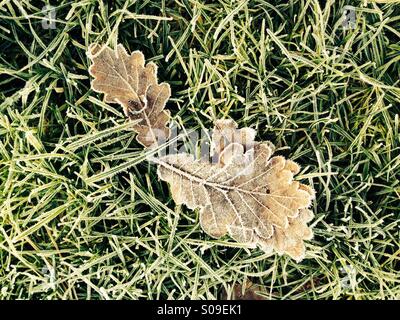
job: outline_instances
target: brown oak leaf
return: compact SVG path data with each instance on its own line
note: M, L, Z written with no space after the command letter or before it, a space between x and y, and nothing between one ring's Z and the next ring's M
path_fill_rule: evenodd
M234 284L232 292L230 297L225 289L222 291L221 298L223 300L267 300L266 295L268 294L266 288L262 286L257 284L253 284L251 281L247 281L245 285L239 284Z
M293 218L289 218L289 223L287 228L275 228L274 236L268 239L264 239L260 243L260 247L266 252L272 252L273 249L280 254L286 253L292 257L299 259L304 257L304 247L303 240L310 240L313 236L312 230L306 225L314 216L313 212L308 209L300 209L298 217ZM311 189L309 194L312 194Z
M296 163L281 156L272 156L274 148L271 142L254 142L255 132L249 128L237 129L237 124L231 120L221 120L216 122L212 137L214 152L218 157L218 163L210 163L195 159L192 155L184 154L167 155L153 160L158 166L158 176L169 183L174 201L178 204L184 204L191 209L200 208L200 223L204 231L211 236L218 238L227 234L237 241L251 247L259 247L268 253L274 250L280 254L285 253L299 261L304 257L305 249L303 240L311 238L312 232L306 223L312 218L312 213L308 209L315 192L311 188L294 180L293 176L299 172L299 167Z
M164 110L165 105L171 94L170 86L166 83L157 84L157 66L153 63L145 63L144 55L139 51L134 51L129 55L120 43L114 50L104 45L95 44L90 46L87 55L91 59L92 64L89 69L90 75L94 77L91 86L94 91L105 94L105 101L109 103L118 103L123 106L124 113L132 120L140 120L132 127L137 133L137 141L146 147L150 147L158 141L167 139L170 134L170 130L167 126L170 118L169 110Z

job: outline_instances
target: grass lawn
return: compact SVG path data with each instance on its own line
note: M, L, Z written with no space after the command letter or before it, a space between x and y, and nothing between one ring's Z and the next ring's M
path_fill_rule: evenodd
M218 299L226 291L229 297L235 286L253 283L262 286L266 299L400 299L400 1L365 0L350 2L356 9L356 26L345 30L342 25L342 10L350 1L291 0L287 1L246 0L115 0L52 1L56 20L54 25L42 20L52 12L41 10L48 1L0 0L0 299ZM271 140L277 147L276 153L296 161L302 168L297 178L317 190L312 206L314 239L306 242L307 256L300 264L287 256L269 255L258 249L251 250L237 244L229 237L214 239L205 234L199 224L199 212L174 204L167 183L158 180L155 166L146 161L146 150L137 142L119 105L104 103L104 95L91 91L86 50L91 43L123 44L129 52L141 49L148 60L157 64L159 80L171 84L172 96L167 106L182 132L211 127L216 119L232 118L242 127L248 126L257 129L257 140Z

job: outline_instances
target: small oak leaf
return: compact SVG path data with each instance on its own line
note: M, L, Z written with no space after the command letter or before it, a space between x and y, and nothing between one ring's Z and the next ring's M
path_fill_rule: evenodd
M102 46L95 44L90 46L87 53L92 62L88 72L94 77L91 86L93 90L105 94L105 101L109 103L118 103L123 106L124 113L132 120L139 120L132 128L137 132L137 141L146 147L150 147L160 140L169 138L170 130L167 126L170 118L170 114L168 110L164 110L165 105L171 94L170 86L166 83L157 84L157 66L153 63L145 63L144 55L139 51L134 51L129 55L120 43L115 50L106 46Z
M233 286L233 290L231 296L228 296L228 292L226 290L222 291L221 299L226 301L229 297L230 300L267 300L267 299L264 295L268 294L266 288L260 285L254 284L250 281L247 281L245 285L240 284L236 284Z
M286 253L298 261L304 257L304 249L303 239L309 239L312 234L306 224L311 218L309 207L314 194L311 188L293 180L294 175L299 172L299 165L280 156L271 157L274 146L269 142L254 142L255 132L249 128L237 129L237 124L229 119L216 122L212 138L214 152L218 157L218 162L214 164L196 160L189 154L168 155L153 160L158 166L158 176L169 183L174 201L178 204L184 204L191 209L200 208L200 223L204 231L211 236L218 238L227 234L237 241L251 247L258 246L267 252L275 249L279 254Z

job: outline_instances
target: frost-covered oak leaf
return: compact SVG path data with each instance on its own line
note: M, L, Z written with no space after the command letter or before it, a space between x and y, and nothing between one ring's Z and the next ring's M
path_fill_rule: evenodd
M275 228L274 236L260 242L260 247L266 252L272 252L273 249L280 254L286 253L297 260L303 259L305 253L303 241L312 239L313 235L312 230L306 225L314 216L313 212L308 209L300 209L297 217L288 219L288 228ZM310 195L312 192L310 189Z
M158 164L158 176L169 183L173 199L178 204L184 204L191 209L200 208L200 223L204 231L211 236L218 238L227 234L237 241L251 247L259 247L268 253L274 250L280 254L286 254L299 261L304 257L305 249L303 240L312 238L312 230L306 225L312 217L311 211L307 209L311 204L314 192L311 188L294 180L294 175L299 172L299 167L296 163L281 156L271 157L275 147L269 142L254 142L255 132L249 128L237 129L237 124L231 120L220 120L216 122L212 137L213 152L218 158L217 163L206 163L200 160L195 160L192 155L186 154L167 155L153 160Z
M133 129L137 132L137 141L146 147L150 147L161 139L167 139L170 134L170 130L167 126L170 118L170 114L168 110L164 110L165 105L171 94L170 86L166 83L157 84L157 66L153 63L145 63L144 55L139 51L134 51L129 55L120 43L114 50L104 45L95 44L90 46L87 55L91 59L92 64L89 69L90 75L94 77L91 86L94 91L105 94L105 101L108 103L118 103L123 106L124 113L132 120L137 120L136 124L133 125Z

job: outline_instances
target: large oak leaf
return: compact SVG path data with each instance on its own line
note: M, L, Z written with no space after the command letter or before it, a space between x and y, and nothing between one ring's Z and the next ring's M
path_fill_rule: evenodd
M184 204L191 209L200 208L200 223L205 232L211 236L218 238L228 233L234 239L251 247L258 246L267 252L275 249L279 254L286 253L300 261L304 255L304 248L303 239L309 239L312 233L306 224L311 218L308 208L314 195L313 189L292 179L299 171L299 166L292 161L280 156L271 157L273 152L273 145L268 142L254 142L255 133L250 128L237 129L236 123L230 120L216 121L212 142L214 150L218 157L218 163L212 163L196 160L189 154L168 155L153 160L158 166L158 174L161 179L169 183L174 201L178 204Z

